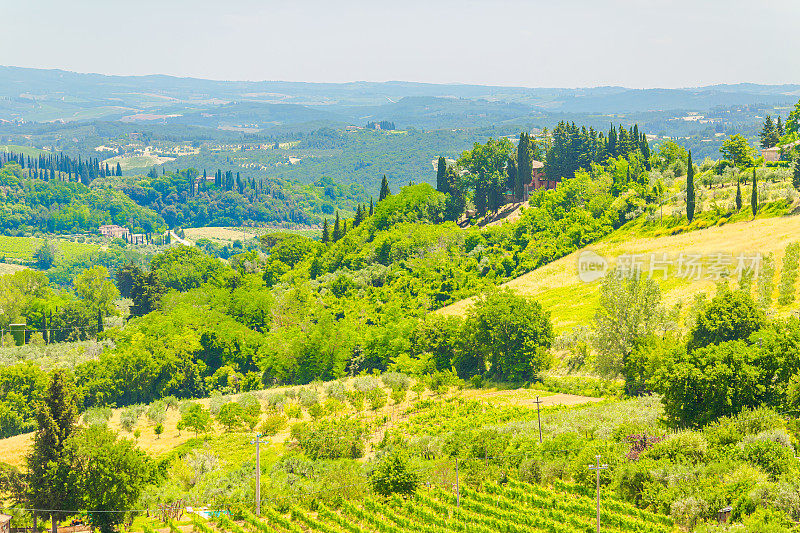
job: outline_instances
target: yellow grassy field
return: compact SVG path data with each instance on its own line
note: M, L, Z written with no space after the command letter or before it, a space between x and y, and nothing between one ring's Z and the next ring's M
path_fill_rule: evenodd
M704 255L705 273L711 264L716 253L731 254L735 265L737 254L774 254L776 273L774 298L776 298L785 246L792 242L800 241L800 216L788 216L729 224L672 236L633 239L614 243L614 234L586 248L608 259L610 266L616 264L616 258L624 254L645 254L645 264L649 264L649 254L655 253L659 259L664 252L674 259L680 254L699 253ZM588 324L597 305L600 281L585 283L579 279L577 263L581 250L503 284L516 292L537 298L547 310L551 311L554 325L558 331L564 331L579 324ZM682 301L688 305L696 293L705 292L713 294L715 281L708 279L693 280L677 279L674 267L666 279L658 271L653 277L660 282L665 303L669 305ZM472 299L466 299L441 309L438 313L463 316L472 303ZM789 313L797 307L791 304L783 308L775 308L776 313L780 315Z

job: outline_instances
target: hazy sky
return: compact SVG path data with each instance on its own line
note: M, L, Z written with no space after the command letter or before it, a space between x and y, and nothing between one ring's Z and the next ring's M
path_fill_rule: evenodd
M394 80L556 87L619 85L634 87L685 87L727 82L800 83L800 0L549 0L392 0L157 0L0 0L0 64L116 74L166 74L218 79L315 81Z

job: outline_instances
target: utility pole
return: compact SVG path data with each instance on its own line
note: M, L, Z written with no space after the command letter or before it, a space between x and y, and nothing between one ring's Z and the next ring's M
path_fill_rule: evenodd
M542 442L542 431L541 427L540 408L540 404L542 403L538 395L536 398L535 403L537 407L537 414L539 433L539 437L540 445Z
M257 432L255 440L250 442L256 444L255 478L256 482L255 487L255 512L256 516L260 516L261 501L260 494L260 445L261 441L260 440L261 434Z
M596 459L596 465L588 465L589 469L596 471L596 482L597 514L597 533L600 533L600 471L608 468L607 464L600 465L601 456L597 454Z

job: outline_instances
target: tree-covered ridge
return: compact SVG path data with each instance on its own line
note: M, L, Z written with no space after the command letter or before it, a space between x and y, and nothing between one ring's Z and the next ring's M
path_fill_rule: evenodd
M67 233L96 232L102 224L115 224L127 227L136 232L156 232L165 225L163 219L152 210L139 206L126 195L112 188L104 187L88 187L82 183L73 181L30 179L18 164L12 162L4 165L0 171L0 208L2 212L0 219L0 230L6 232L27 232L36 231L52 233Z
M206 171L200 172L193 168L170 172L157 172L154 167L147 176L114 177L93 182L93 187L111 186L119 189L140 205L159 213L170 227L231 226L286 222L305 224L319 222L324 215L331 215L340 206L347 209L366 198L362 187L356 186L346 188L324 177L312 184L303 186L282 181L274 182L243 177L240 172L217 170L210 174Z

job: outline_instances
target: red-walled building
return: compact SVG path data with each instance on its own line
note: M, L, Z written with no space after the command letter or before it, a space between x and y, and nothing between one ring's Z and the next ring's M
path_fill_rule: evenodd
M530 183L524 184L523 199L526 202L529 198L531 191L542 188L551 189L555 189L558 183L558 180L550 180L546 179L544 171L544 163L534 160L532 162L532 179Z

